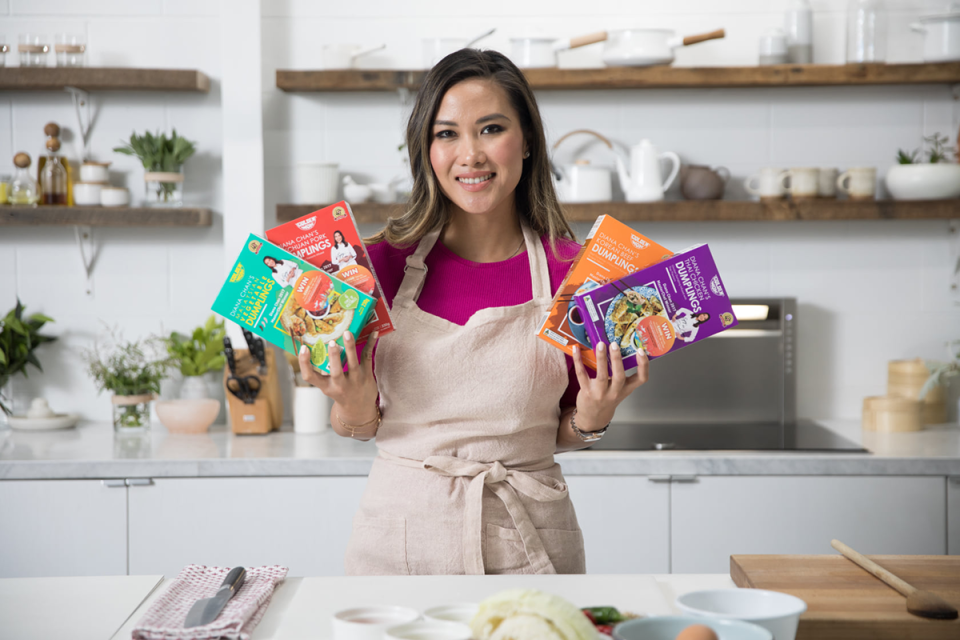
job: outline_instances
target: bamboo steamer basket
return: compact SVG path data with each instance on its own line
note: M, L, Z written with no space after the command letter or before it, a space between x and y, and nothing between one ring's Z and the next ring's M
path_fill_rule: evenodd
M921 359L917 358L912 360L890 361L888 365L888 377L887 396L917 400L921 389L931 373ZM946 405L944 389L939 385L933 387L927 394L921 402L921 416L922 424L941 424L946 422Z
M892 432L903 432L918 431L922 429L922 403L915 399L885 396L866 397L863 404L862 425L863 431Z

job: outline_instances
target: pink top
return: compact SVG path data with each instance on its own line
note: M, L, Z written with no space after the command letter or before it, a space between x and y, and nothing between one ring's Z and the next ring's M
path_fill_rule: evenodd
M526 251L512 258L497 263L478 263L463 259L438 241L425 260L428 273L417 304L421 310L462 326L477 311L484 308L519 305L532 300L532 285L529 261ZM401 249L383 242L366 246L369 256L383 290L387 303L391 306L403 280L405 261L416 249L416 245ZM580 245L568 239L557 239L557 256L551 250L545 235L542 239L550 273L551 294L555 294L572 265L571 259L577 255ZM560 407L575 407L579 386L571 358L567 356L569 386L560 401Z

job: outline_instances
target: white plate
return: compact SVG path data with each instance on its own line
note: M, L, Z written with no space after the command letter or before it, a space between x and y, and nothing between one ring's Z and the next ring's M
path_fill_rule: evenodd
M24 430L50 430L70 428L75 426L79 419L79 414L72 413L70 414L60 414L47 418L29 418L22 416L7 416L8 423L13 429Z

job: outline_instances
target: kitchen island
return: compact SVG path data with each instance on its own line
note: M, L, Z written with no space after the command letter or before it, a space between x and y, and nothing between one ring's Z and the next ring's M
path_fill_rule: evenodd
M0 524L0 577L171 574L190 563L290 566L292 576L334 576L343 574L343 553L376 446L339 437L331 431L309 436L285 431L259 436L234 436L221 425L202 435L174 435L157 425L144 436L115 436L109 423L82 423L78 428L55 432L0 431L0 501L6 513ZM825 424L853 442L862 443L871 453L740 451L577 451L556 456L564 471L584 536L588 572L610 574L726 573L730 554L738 553L832 553L829 540L836 537L867 554L960 554L960 428L947 424L914 433L862 433L858 421L832 421ZM227 538L218 533L217 522L242 522Z

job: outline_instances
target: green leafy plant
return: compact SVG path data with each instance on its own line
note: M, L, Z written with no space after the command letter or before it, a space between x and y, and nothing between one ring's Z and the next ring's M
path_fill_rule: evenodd
M952 162L955 157L956 159L957 148L946 146L950 139L946 136L941 136L938 132L923 138L924 143L928 147L925 151L929 163L931 164ZM896 159L899 164L921 164L921 149L915 149L911 154L899 148Z
M47 323L54 321L47 316L37 313L24 317L25 308L18 299L15 306L0 321L0 389L6 386L10 379L18 374L28 377L27 365L31 364L42 372L42 367L34 352L39 345L55 341L55 337L39 334L40 329ZM11 410L0 395L0 410L10 416Z
M133 132L128 143L112 150L116 152L139 158L145 170L149 172L178 172L182 164L196 152L195 142L180 137L174 128L170 137L159 131L155 136L148 131L141 136ZM157 189L158 200L168 201L176 188L177 182L159 182Z
M939 386L945 384L945 378L960 374L960 340L955 340L947 343L947 352L951 359L949 362L925 362L931 374L921 389L919 396L921 400L931 391L934 386Z
M226 335L225 325L222 320L218 322L216 316L211 315L203 326L196 327L189 337L173 331L166 341L167 351L183 376L199 376L211 371L221 369L225 363L223 339Z

